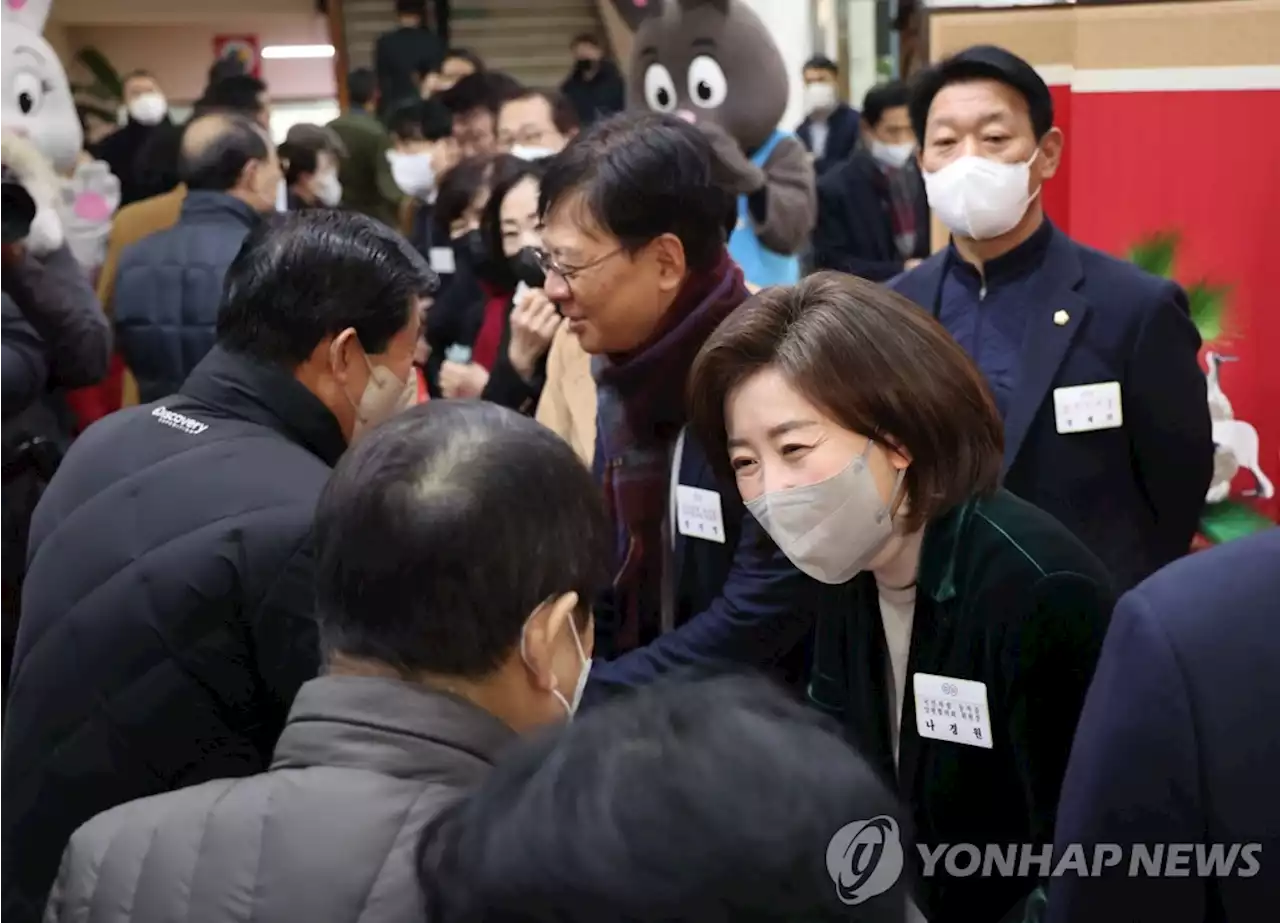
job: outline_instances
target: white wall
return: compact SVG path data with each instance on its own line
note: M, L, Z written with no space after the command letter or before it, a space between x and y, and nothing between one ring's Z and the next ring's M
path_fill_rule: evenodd
M787 128L795 128L804 118L802 79L801 74L804 62L813 55L813 41L809 0L743 0L761 19L772 34L782 53L787 69L790 85L789 105L780 124Z

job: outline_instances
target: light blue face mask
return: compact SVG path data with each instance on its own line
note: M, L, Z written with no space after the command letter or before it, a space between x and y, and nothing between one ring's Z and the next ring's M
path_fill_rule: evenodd
M580 658L581 670L571 699L567 698L558 688L551 690L552 695L556 697L566 712L566 720L572 720L581 703L589 677L593 659L586 657L580 634L576 626L576 621L571 613L568 620L576 648ZM526 634L528 621L527 619L521 634L520 649L522 660L532 670L527 654L526 645Z

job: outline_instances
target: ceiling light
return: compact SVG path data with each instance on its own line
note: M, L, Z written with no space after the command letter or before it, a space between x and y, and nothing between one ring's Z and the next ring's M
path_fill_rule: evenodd
M261 51L261 57L265 60L304 59L331 58L335 55L335 47L331 44L317 44L315 45L273 45L264 47Z

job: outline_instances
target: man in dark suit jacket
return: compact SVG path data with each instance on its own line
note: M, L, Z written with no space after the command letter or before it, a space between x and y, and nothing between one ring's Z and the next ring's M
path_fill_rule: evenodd
M850 157L825 173L818 184L819 214L813 237L814 262L817 269L831 269L882 282L918 265L930 253L930 219L924 188L914 156L916 142L908 113L909 90L904 82L894 81L874 87L865 95L861 119L867 146L856 149Z
M444 57L446 36L439 38L425 27L426 0L396 0L397 28L379 36L375 45L374 58L377 82L381 92L378 113L383 118L397 107L420 98L422 82L428 74L438 70Z
M852 153L859 140L859 113L839 98L838 82L839 72L837 64L826 57L818 56L808 60L804 68L806 118L797 129L797 134L814 158L815 170L819 175L840 163Z
M1005 486L1067 524L1108 566L1122 591L1189 550L1212 474L1213 447L1204 376L1196 360L1200 342L1181 287L1072 240L1045 219L1039 189L1056 171L1063 145L1047 87L1030 65L1003 49L978 45L924 72L914 89L910 106L930 208L953 232L951 245L890 285L936 316L983 370L1005 421Z
M1280 799L1276 796L1275 767L1280 764L1280 725L1273 713L1280 696L1280 633L1275 628L1280 591L1280 529L1274 529L1196 554L1169 566L1120 599L1082 712L1060 799L1056 837L1059 852L1073 844L1143 844L1222 844L1223 862L1235 851L1233 866L1220 877L1207 877L1198 870L1205 847L1190 851L1190 876L1154 878L1128 875L1129 855L1103 877L1062 877L1051 882L1048 922L1235 923L1266 918L1280 902Z

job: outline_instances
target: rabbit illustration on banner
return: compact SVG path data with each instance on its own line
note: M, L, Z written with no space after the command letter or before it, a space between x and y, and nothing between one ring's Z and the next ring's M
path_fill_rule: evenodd
M3 54L0 123L3 127L5 164L14 170L38 204L37 220L29 245L36 253L58 248L64 240L82 265L94 270L101 263L112 216L120 201L120 184L103 162L82 159L83 135L72 92L59 58L42 36L52 0L3 0L3 28L0 39ZM52 166L52 170L39 162L40 157Z
M777 127L787 106L789 79L783 56L762 20L741 0L614 0L614 7L635 34L628 80L631 107L669 113L693 123L708 136L715 154L718 181L738 194L738 220L729 241L730 253L743 269L747 281L756 287L797 282L800 268L797 256L808 240L816 218L815 178L811 159L799 139Z

